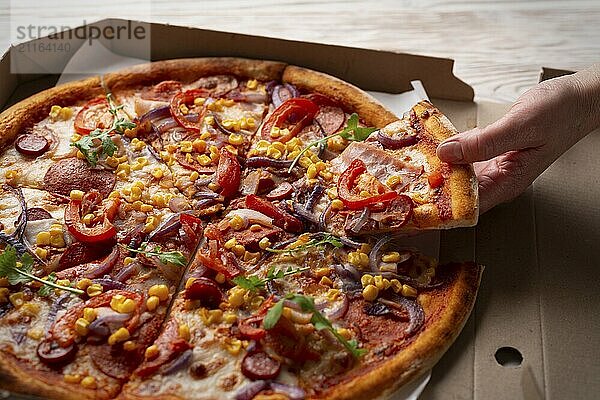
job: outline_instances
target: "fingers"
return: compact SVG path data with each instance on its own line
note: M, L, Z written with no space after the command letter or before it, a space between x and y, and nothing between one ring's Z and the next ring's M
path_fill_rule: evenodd
M482 214L498 204L509 201L521 194L549 164L545 159L544 153L536 149L530 149L521 151L513 151L506 153L487 161L474 163L474 167L479 183L479 204L480 214Z
M512 150L519 150L538 146L543 144L543 133L539 132L537 124L525 124L531 119L527 117L527 112L532 112L535 107L528 104L518 103L503 118L484 128L477 128L456 135L442 143L437 150L438 157L443 161L453 163L469 163L487 160Z

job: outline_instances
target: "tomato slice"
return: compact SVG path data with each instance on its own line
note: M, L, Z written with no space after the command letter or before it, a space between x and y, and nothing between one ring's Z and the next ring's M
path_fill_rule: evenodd
M208 97L210 93L206 90L202 89L193 89L176 94L172 99L170 105L170 110L172 115L180 125L187 129L197 132L200 131L205 111L205 107L195 106L193 101L197 98L204 98ZM183 110L187 108L190 111L185 114Z
M338 181L338 195L346 207L351 210L357 210L376 205L379 203L387 202L398 197L398 193L394 191L388 191L368 197L362 197L355 194L353 189L355 188L356 180L366 171L366 167L363 161L359 159L355 159L349 166L347 170L342 173ZM384 189L383 185L380 184L379 189Z
M221 193L226 199L238 192L241 181L241 167L236 156L223 147L220 151L220 156L215 176L216 182L221 188Z
M285 211L277 207L270 202L252 194L246 196L245 202L247 208L260 212L273 219L273 223L287 231L292 232L300 232L303 228L302 222L297 218L291 215Z
M342 107L339 103L332 99L327 96L320 93L313 92L304 96L303 97L311 101L320 106Z
M150 100L161 101L170 101L174 96L182 91L182 86L181 82L172 80L167 80L159 83L154 86L150 89L142 93L142 98Z
M81 135L87 135L96 129L107 129L111 127L113 122L113 116L109 111L109 104L105 97L99 97L88 101L75 117L74 128L77 133Z
M198 262L202 265L218 273L222 273L226 278L230 279L241 274L240 270L236 269L228 263L223 263L219 255L215 256L212 255L208 256L204 254L200 251L198 251L195 257L194 262Z
M89 227L83 223L81 219L82 207L82 200L70 200L70 202L66 208L64 219L69 231L78 241L86 243L94 243L103 242L111 239L116 236L116 229L110 221L107 214L112 213L112 210L104 212L102 223ZM88 195L89 196L94 194L94 192L89 192L84 195L84 201Z
M429 185L433 188L436 188L442 185L444 181L444 177L440 171L435 171L430 173L427 177Z
M294 137L307 125L311 122L319 110L319 106L307 98L293 98L285 101L269 116L263 125L261 132L262 137L268 140L274 140L270 135L272 127L285 128L289 129L289 133L283 136L276 138L276 140L285 143Z

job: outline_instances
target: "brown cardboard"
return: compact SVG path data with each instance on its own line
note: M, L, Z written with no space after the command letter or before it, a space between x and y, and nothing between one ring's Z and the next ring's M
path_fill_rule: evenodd
M597 358L600 345L600 323L598 285L600 274L595 261L600 257L600 180L598 172L597 150L600 146L600 132L595 132L580 142L550 167L527 192L511 203L499 206L482 216L477 227L443 232L440 253L441 260L474 260L486 266L476 306L461 335L435 368L430 382L421 399L542 399L595 398L600 391L600 363ZM488 124L502 115L508 106L503 104L473 103L473 89L452 75L453 60L267 38L150 23L152 39L152 60L199 56L236 56L280 60L330 73L368 90L399 92L409 89L409 80L420 79L433 100L460 130ZM54 84L58 76L11 76L9 54L0 59L0 104L9 104ZM493 356L500 347L516 348L523 356L521 366L501 366ZM110 42L114 52L136 56L136 50L130 43ZM542 79L561 75L567 71L543 69ZM123 20L104 20L95 24L111 24Z

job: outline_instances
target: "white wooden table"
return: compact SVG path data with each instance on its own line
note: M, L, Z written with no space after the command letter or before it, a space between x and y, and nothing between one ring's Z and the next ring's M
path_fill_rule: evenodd
M600 0L529 1L493 0L462 1L458 0L380 0L376 1L354 0L181 0L133 0L126 3L120 0L87 1L71 0L56 1L22 0L0 0L0 49L6 49L11 41L10 16L19 15L46 25L78 27L84 19L89 22L109 17L128 18L291 39L448 57L456 60L455 73L474 87L477 99L511 101L535 83L541 66L577 70L600 60Z

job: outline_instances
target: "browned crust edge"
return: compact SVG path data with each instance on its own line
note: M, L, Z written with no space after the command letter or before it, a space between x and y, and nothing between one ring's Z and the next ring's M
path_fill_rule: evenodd
M372 96L362 90L351 84L327 74L301 67L290 65L284 70L282 81L292 84L302 89L323 94L337 101L350 110L357 112L366 124L380 128L394 121L398 120L398 117Z
M42 91L27 98L15 104L4 111L0 115L0 149L2 149L14 140L19 133L25 128L32 124L41 120L47 116L52 105L68 106L78 101L89 99L104 93L98 76L67 83Z
M174 59L137 65L111 73L103 75L103 84L110 90L126 88L139 85L150 85L166 80L179 80L185 82L189 82L204 76L228 74L265 81L281 79L284 70L287 64L281 62L228 57L209 57L203 58Z
M437 318L435 323L424 330L414 342L388 361L358 378L346 383L333 387L322 399L341 400L377 398L385 398L405 384L419 377L432 368L452 344L461 331L469 316L474 304L481 277L482 267L473 263L450 264L446 267L455 266L458 270L457 276L444 296L447 300L444 312Z
M27 367L27 364L21 362L13 355L4 351L0 351L0 388L17 393L28 394L39 396L43 398L52 398L70 400L105 399L115 397L105 392L104 396L98 395L102 392L98 390L87 389L77 386L75 391L74 385L65 382L57 378L57 374L42 371Z
M427 156L429 164L435 169L440 168L450 171L445 180L445 190L449 193L452 216L450 220L440 220L437 208L430 205L415 208L415 217L418 222L418 228L424 229L431 228L435 229L473 226L477 224L479 211L478 182L471 164L443 164L436 155L436 148L443 141L458 133L457 129L441 111L428 101L421 101L412 108L424 129L423 134L428 135L428 145L419 149Z

